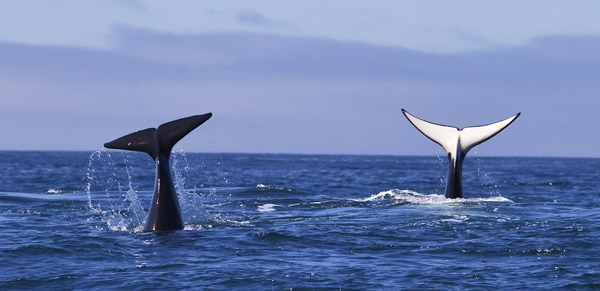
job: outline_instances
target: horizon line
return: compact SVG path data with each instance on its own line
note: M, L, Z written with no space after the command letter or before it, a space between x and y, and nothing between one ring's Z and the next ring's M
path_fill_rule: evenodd
M261 155L292 155L315 156L383 156L406 157L440 157L445 156L445 154L441 155L414 154L387 154L365 153L361 154L357 153L303 153L281 152L219 152L205 151L207 152L197 151L175 150L172 153L199 154L238 154ZM568 159L600 159L600 157L580 156L554 156L550 155L544 156L510 155L486 155L474 154L468 157L476 158L480 157L489 158L545 158ZM105 149L104 148L100 150L36 150L30 149L24 150L4 149L0 149L0 153L5 152L80 152L92 153L100 151L119 152L119 150ZM138 152L142 155L146 153Z

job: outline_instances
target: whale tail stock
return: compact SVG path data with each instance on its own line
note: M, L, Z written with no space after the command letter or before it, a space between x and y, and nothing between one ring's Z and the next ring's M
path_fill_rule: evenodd
M497 134L509 125L520 116L520 113L501 121L487 125L467 127L460 129L455 127L437 124L420 119L410 114L402 108L402 112L412 125L427 137L444 148L448 156L450 164L446 192L446 198L463 198L462 183L462 165L464 158L470 149L488 140Z
M209 119L213 115L211 113L201 115L197 115L180 119L162 124L157 128L150 128L138 131L124 136L104 144L106 148L127 150L148 153L152 158L156 160L159 154L164 154L168 157L175 144L193 130Z

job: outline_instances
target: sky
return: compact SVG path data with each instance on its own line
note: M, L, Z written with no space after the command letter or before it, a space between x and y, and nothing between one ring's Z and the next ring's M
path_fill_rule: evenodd
M522 112L521 116L500 134L472 150L479 156L503 156L600 157L600 81L600 1L192 1L62 1L0 0L0 150L100 150L104 143L131 132L190 115L213 112L212 118L180 142L179 148L186 151L217 152L343 154L440 155L443 149L422 135L403 117L401 108L432 122L462 127L492 123Z

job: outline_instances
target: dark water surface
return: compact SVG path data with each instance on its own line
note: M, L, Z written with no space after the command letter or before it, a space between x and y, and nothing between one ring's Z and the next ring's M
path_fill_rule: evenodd
M600 289L600 159L526 158L467 158L464 167L465 199L451 200L443 198L446 169L446 157L288 155L175 153L172 159L175 180L186 225L186 230L159 234L140 232L151 197L154 181L154 165L147 155L106 152L0 152L0 289L144 289L293 290L484 289Z

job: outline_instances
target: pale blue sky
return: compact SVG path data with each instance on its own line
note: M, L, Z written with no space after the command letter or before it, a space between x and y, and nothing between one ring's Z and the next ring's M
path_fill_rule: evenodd
M571 156L599 156L600 139L595 136L600 127L600 18L600 2L584 1L232 1L10 1L0 1L0 128L3 134L0 149L51 150L96 150L105 142L125 134L188 115L213 112L215 117L182 141L181 149L196 151L240 152L438 155L442 149L417 132L401 115L401 108L430 121L462 127L495 122L522 111L522 116L501 134L474 150L480 155Z

